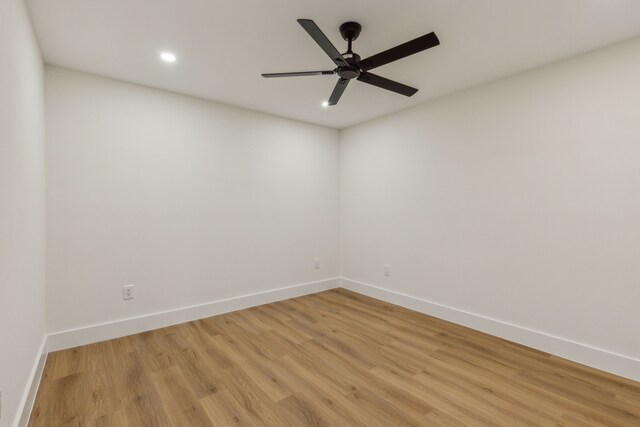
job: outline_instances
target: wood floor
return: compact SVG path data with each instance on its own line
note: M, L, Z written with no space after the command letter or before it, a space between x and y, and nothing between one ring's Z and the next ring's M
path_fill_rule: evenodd
M440 320L340 289L288 300L158 330L49 354L29 426L283 426L430 426L443 425L486 426L555 425L590 426L640 426L640 384Z

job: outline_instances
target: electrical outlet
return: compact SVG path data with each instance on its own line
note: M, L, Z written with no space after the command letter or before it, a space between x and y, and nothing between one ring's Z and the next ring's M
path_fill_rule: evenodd
M134 298L134 286L136 285L125 285L127 286L123 286L123 300L130 300Z
M314 262L314 269L320 269L320 259L318 258L316 258Z
M386 276L390 276L391 274L391 270L389 265L384 265L384 275Z

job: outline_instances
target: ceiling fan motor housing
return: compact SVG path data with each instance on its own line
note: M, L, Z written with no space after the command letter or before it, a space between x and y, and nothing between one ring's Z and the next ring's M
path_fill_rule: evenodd
M352 66L342 66L344 67L340 67L337 69L337 73L342 79L346 79L348 80L356 78L360 75L360 71L358 67Z

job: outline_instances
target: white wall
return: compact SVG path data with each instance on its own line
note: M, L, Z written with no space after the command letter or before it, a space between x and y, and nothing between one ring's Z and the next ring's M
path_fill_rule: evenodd
M344 130L341 135L341 270L344 277L640 359L640 102L640 38L631 41L464 92L387 117ZM383 277L384 264L391 265L392 276Z
M44 335L44 278L45 272L44 213L44 110L42 61L25 7L21 0L1 0L0 5L0 388L2 395L1 427L13 425L28 386Z
M99 77L46 66L47 137L47 327L53 332L214 301L338 276L338 131ZM136 284L135 300L122 301L122 285ZM314 258L320 258L321 268L314 270Z

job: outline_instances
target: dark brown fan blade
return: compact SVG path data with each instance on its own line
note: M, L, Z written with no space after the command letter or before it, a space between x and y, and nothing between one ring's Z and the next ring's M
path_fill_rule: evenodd
M303 27L314 40L326 53L337 66L347 66L346 62L340 53L314 22L313 20L305 19L297 19L298 23Z
M366 83L394 92L407 96L412 96L419 90L386 78L370 73L363 73L356 79L362 82Z
M266 78L283 77L309 76L328 75L332 75L336 73L333 71L306 71L302 72L296 72L274 73L265 73L261 75Z
M350 80L346 79L339 79L329 99L328 104L329 105L336 105L346 88Z
M440 44L439 40L435 33L430 33L377 54L362 60L358 63L359 68L364 71L370 70L397 60L436 46Z

